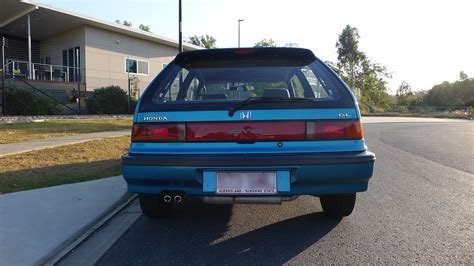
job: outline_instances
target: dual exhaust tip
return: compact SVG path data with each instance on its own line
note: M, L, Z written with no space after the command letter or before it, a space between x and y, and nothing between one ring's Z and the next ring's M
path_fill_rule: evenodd
M163 197L163 201L166 203L171 203L173 201L175 203L181 203L182 201L182 196L180 195L174 195L174 198L172 195L166 194Z

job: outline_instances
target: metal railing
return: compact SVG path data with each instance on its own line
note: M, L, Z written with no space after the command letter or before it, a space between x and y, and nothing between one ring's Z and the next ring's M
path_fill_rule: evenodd
M31 76L28 70L29 69L27 61L20 60L16 60L8 59L6 65L5 64L6 73L10 75L15 76L23 77L35 80L55 81L70 82L77 82L78 77L80 80L81 73L80 69L76 67L69 66L48 64L38 63L32 63L31 66L32 71Z
M75 110L58 100L54 97L47 93L37 88L28 82L23 79L15 79L17 80L24 84L29 88L33 90L34 92L39 94L50 99L55 102L59 105L75 114L79 114L80 112L80 111Z

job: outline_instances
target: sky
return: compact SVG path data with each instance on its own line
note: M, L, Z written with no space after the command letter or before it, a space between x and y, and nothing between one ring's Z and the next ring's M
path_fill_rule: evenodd
M359 48L372 60L387 67L392 76L387 85L393 94L403 80L408 82L414 90L427 90L444 81L456 81L461 70L474 78L474 0L357 0L329 0L323 1L313 0L182 0L183 8L183 37L209 34L217 40L217 47L237 47L238 32L237 19L245 19L241 24L241 47L248 47L265 38L272 38L280 46L290 43L297 43L299 47L310 48L319 59L337 62L337 51L335 46L338 36L347 24L358 28L360 36ZM149 25L153 33L176 40L178 39L178 0L40 0L39 2L108 21L123 20L131 21L136 28L141 24Z

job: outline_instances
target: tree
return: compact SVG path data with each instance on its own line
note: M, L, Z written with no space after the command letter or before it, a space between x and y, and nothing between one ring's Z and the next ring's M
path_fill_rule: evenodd
M264 39L256 43L255 43L254 47L275 47L277 46L274 40L270 38L268 39Z
M463 71L460 71L459 75L459 79L460 81L464 81L468 79L469 78L467 74Z
M117 20L114 21L117 23L125 26L132 27L132 22L130 22L126 20L122 21L117 19ZM140 30L148 32L151 32L150 26L148 25L146 25L140 24L139 27Z
M397 100L397 104L400 106L410 106L412 101L414 100L413 93L411 87L407 82L403 81L402 81L396 93Z
M132 22L127 22L129 21L125 20L122 22L123 21L116 19L118 20L115 20L116 23L121 24L125 26L133 27L132 26Z
M197 46L200 46L208 49L212 48L216 48L216 39L213 37L209 35L205 35L197 36L199 35L195 35L190 37L188 42Z
M387 91L385 78L392 78L386 67L370 60L363 52L359 50L358 45L360 36L357 28L347 25L340 34L336 44L338 55L338 61L337 63L338 73L349 86L359 97L361 102L372 107L378 107L385 108L390 105L390 97Z
M361 90L361 100L362 102L371 106L377 106L383 108L389 107L390 103L389 95L387 92L386 82L385 78L389 78L392 76L387 71L386 67L371 61L366 58L360 63L360 69L357 74L355 82L355 86Z
M140 24L139 29L143 31L150 32L151 32L150 27L151 26L146 25L146 26L142 24Z
M360 36L357 28L346 25L346 26L341 33L338 38L336 45L338 56L338 67L344 71L348 76L348 80L349 86L354 86L357 74L358 68L360 64L366 57L364 53L359 50L358 45Z
M425 104L432 106L456 106L463 107L474 106L474 78L468 78L462 81L450 82L446 81L440 84L436 85L430 90L427 93L425 99Z

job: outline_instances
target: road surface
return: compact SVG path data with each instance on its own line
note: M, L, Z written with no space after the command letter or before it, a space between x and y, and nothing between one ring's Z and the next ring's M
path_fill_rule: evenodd
M324 217L318 198L307 196L279 205L238 205L234 206L210 205L204 206L194 202L187 203L177 210L172 217L162 220L154 220L141 216L117 242L98 260L98 265L170 265L193 264L243 264L384 263L451 263L474 264L474 123L449 122L445 123L378 123L365 125L366 138L370 150L377 154L375 173L367 192L358 194L356 208L351 216L340 221Z

